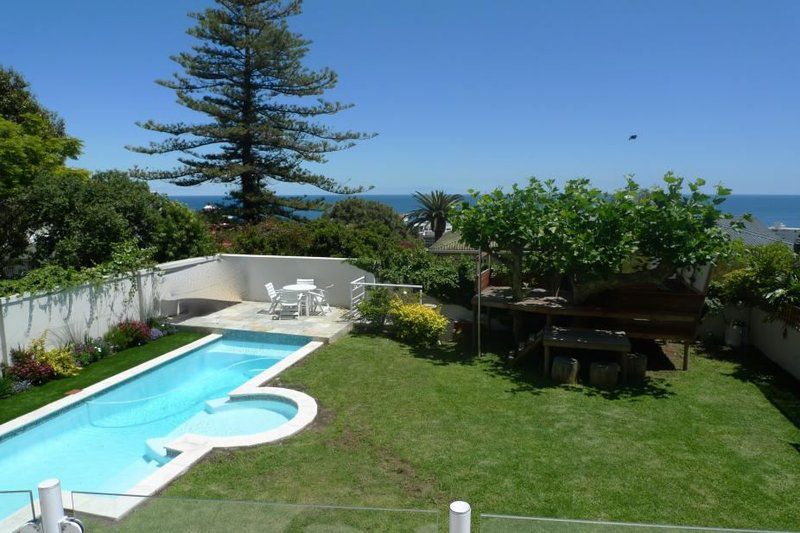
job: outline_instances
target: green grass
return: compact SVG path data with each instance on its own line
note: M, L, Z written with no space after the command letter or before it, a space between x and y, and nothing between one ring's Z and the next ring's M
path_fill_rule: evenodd
M348 336L281 375L281 384L307 392L318 400L321 412L313 426L279 444L216 453L192 468L166 491L167 496L435 509L445 509L449 501L463 498L472 504L474 512L673 524L794 529L798 524L797 498L800 493L800 430L792 420L800 420L800 406L788 383L772 377L771 369L751 354L693 355L691 371L656 371L645 386L608 393L585 387L552 387L531 369L511 371L493 353L478 359L463 355L455 346L416 351L386 338Z
M8 398L0 400L0 423L6 422L61 398L69 391L84 388L202 337L203 334L191 332L179 332L162 338L142 346L121 351L112 356L89 365L76 376L55 380Z

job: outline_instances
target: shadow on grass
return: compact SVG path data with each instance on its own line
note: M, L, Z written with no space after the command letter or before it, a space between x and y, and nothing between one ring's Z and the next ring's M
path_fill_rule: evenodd
M800 391L800 382L769 359L763 353L752 347L733 348L705 344L699 349L698 355L711 359L728 362L734 365L733 370L726 374L738 380L756 385L765 397L789 420L800 429L800 397L796 391Z
M514 385L508 392L537 395L548 389L559 388L592 397L600 397L610 400L631 400L648 397L659 399L665 399L675 395L667 381L663 379L650 377L637 384L621 384L611 391L585 385L571 386L557 384L541 374L541 357L530 357L519 365L512 365L507 357L500 354L508 354L513 346L499 338L485 341L480 359L468 339L458 342L449 342L430 347L408 346L411 355L417 358L428 360L437 365L475 365L481 362L489 373L511 381ZM674 369L675 367L660 347L648 351L648 370ZM382 338L386 336L373 331L354 331L353 335L371 339ZM584 384L589 382L588 372L589 364L582 364L581 380ZM584 362L593 359L589 356Z
M495 374L509 379L517 385L509 391L514 393L541 394L544 390L556 388L592 397L600 397L610 400L633 400L646 397L658 399L665 399L675 395L667 381L659 378L646 378L642 383L634 384L621 384L616 388L608 390L587 385L563 385L554 383L550 378L544 376L541 371L539 359L529 360L518 366L512 366L499 359L495 359L490 366L490 371ZM588 383L588 364L580 376L583 383Z

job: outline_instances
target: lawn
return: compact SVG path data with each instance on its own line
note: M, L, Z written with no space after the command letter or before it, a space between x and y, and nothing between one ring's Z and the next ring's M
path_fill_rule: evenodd
M793 382L776 379L757 354L723 352L714 356L694 354L691 371L657 371L643 387L606 393L586 387L555 387L540 379L534 369L509 370L494 353L474 359L452 344L433 350L413 350L387 338L351 335L320 351L279 377L280 384L307 392L317 399L322 412L312 427L278 445L215 452L166 489L167 496L405 508L444 509L451 499L470 501L475 512L605 520L752 528L795 529L800 518L797 507L800 490L800 403L791 390Z
M66 392L85 388L102 380L161 355L202 337L203 334L191 332L179 332L161 338L142 346L121 351L112 356L89 365L76 376L55 380L8 398L0 399L0 423L3 423L64 397Z

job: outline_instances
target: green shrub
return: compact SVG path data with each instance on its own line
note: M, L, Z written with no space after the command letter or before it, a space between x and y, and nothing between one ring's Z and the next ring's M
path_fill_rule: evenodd
M361 257L352 262L357 266L375 274L377 278L385 282L422 285L425 293L446 302L468 306L474 293L475 273L475 258L468 256L437 256L427 251L424 247L413 246L409 248L395 247L384 247L378 256Z
M382 287L378 287L367 293L366 298L357 305L357 309L361 315L367 322L370 327L377 330L383 329L390 311L393 300L392 296L388 289Z
M72 350L68 347L61 347L45 351L41 355L37 357L38 360L52 367L57 377L64 377L73 376L79 373L80 369L73 355Z
M109 345L112 351L117 351L136 346L144 345L151 340L151 335L152 331L149 325L139 321L125 321L120 323L108 330L104 337L105 342Z
M445 332L448 322L439 310L419 303L404 303L398 299L392 299L390 314L397 338L402 341L417 345L431 346L437 343L441 335Z
M104 339L113 353L135 345L133 332L129 330L120 328L119 326L114 326L105 333Z
M709 292L712 300L719 300L721 305L728 304L754 306L760 306L774 316L791 307L800 305L800 258L783 243L773 243L768 245L747 247L737 258L736 264L711 285Z
M14 392L14 386L15 380L9 376L3 375L5 376L0 377L0 399L10 397Z

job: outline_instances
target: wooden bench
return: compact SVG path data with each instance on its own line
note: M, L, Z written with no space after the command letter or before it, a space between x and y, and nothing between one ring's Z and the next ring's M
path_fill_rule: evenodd
M619 352L624 373L625 368L625 355L631 351L631 342L624 332L595 329L571 328L552 326L546 326L543 336L544 356L544 369L545 375L549 375L551 358L550 350L552 347Z

